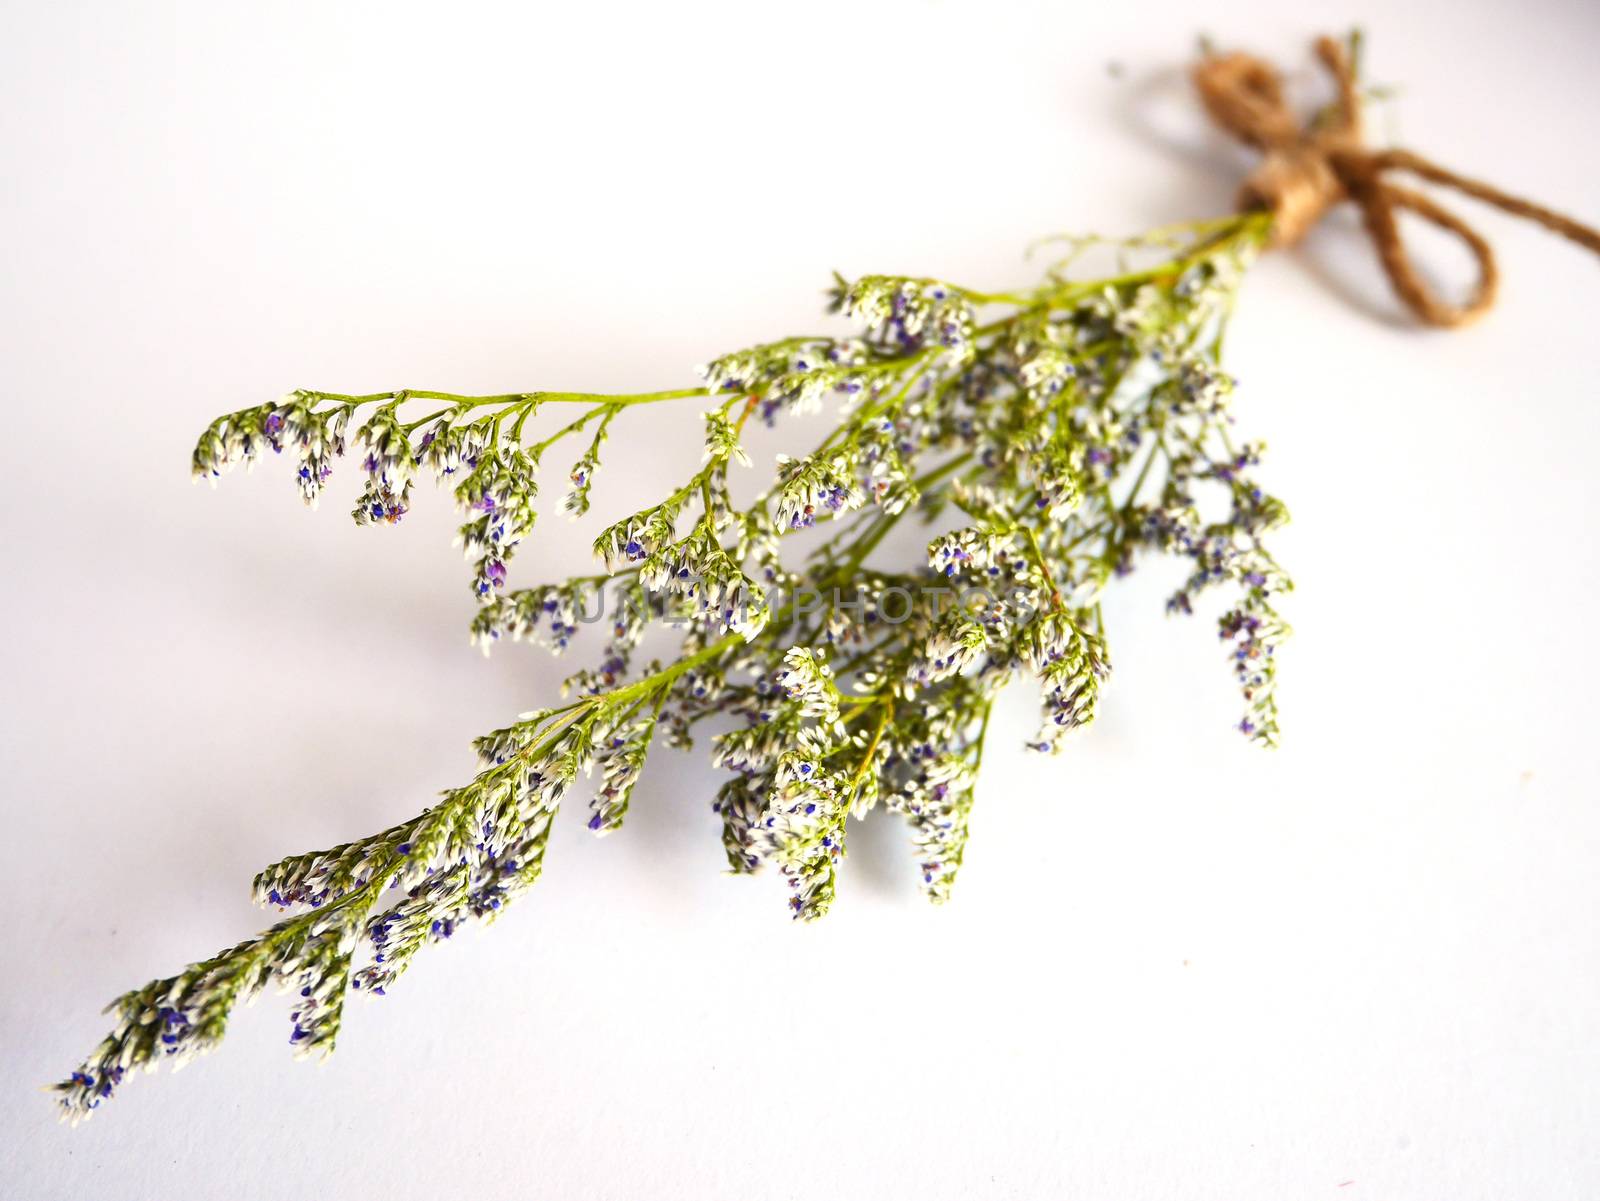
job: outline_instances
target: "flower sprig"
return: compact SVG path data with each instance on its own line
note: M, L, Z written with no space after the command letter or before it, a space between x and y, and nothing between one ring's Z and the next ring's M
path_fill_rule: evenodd
M533 711L478 740L479 772L419 814L366 839L277 861L256 877L256 899L286 915L265 933L120 998L115 1029L58 1090L65 1117L85 1117L134 1070L183 1061L217 1044L235 1007L272 984L297 995L290 1041L301 1054L331 1051L351 993L385 994L420 952L475 919L492 920L536 881L562 800L593 776L586 825L602 836L621 828L654 743L689 747L701 722L713 721L712 764L727 776L711 802L731 872L777 871L796 919L820 918L834 902L851 822L883 808L907 821L920 881L931 900L948 899L964 857L994 699L1009 682L1029 678L1041 696L1041 729L1026 745L1053 755L1093 719L1110 667L1102 600L1107 585L1153 553L1180 558L1186 575L1167 608L1188 615L1213 591L1229 595L1217 625L1246 704L1240 730L1263 745L1276 743L1275 654L1288 629L1273 606L1291 585L1263 543L1287 512L1255 482L1262 446L1234 439L1220 343L1241 273L1268 233L1268 218L1249 214L1162 235L1157 262L1104 279L1073 280L1058 263L1035 290L989 295L937 280L880 276L836 282L832 308L859 327L851 336L790 338L726 355L703 367L704 387L624 395L544 392L480 396L413 390L360 395L305 391L218 418L202 435L193 459L197 478L286 454L303 499L315 505L340 460L358 460L364 479L353 516L361 525L401 522L426 478L450 484L478 607L471 634L486 650L508 635L567 651L598 626L597 658L567 680L565 703ZM571 455L560 509L583 518L610 428L637 405L694 400L700 405L706 454L684 483L651 505L607 522L593 540L600 573L514 589L512 555L536 528L541 472L557 454ZM821 444L779 459L770 486L748 506L733 502L728 472L750 464L746 429L831 404L839 417ZM900 567L868 564L911 519L940 525ZM636 664L641 638L653 627L677 632L675 657ZM538 438L548 411L577 414Z

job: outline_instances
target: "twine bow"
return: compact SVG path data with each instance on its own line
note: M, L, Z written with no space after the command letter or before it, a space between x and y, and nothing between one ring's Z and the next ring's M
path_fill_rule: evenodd
M1206 56L1193 71L1204 105L1216 123L1242 141L1267 153L1242 186L1238 200L1241 210L1266 210L1273 214L1273 241L1280 246L1296 244L1330 207L1346 198L1356 203L1395 293L1425 324L1454 328L1475 319L1492 306L1499 280L1493 248L1474 229L1421 193L1394 184L1385 177L1392 171L1407 171L1527 219L1600 254L1600 231L1483 183L1458 175L1406 150L1373 150L1363 143L1360 102L1353 70L1342 46L1327 36L1316 42L1316 53L1337 84L1338 96L1332 108L1303 130L1286 102L1279 73L1266 62L1245 53ZM1440 298L1418 274L1405 248L1397 224L1397 210L1406 209L1458 237L1473 254L1479 271L1476 285L1465 305L1457 307Z

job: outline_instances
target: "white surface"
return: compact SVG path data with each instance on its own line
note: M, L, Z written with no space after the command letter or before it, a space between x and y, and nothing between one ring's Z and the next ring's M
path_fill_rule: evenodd
M1402 326L1350 221L1252 273L1230 343L1244 427L1271 442L1270 476L1296 513L1280 552L1299 580L1284 674L1287 746L1263 756L1228 731L1236 703L1208 621L1167 622L1159 576L1133 580L1111 602L1116 673L1100 725L1057 762L1022 752L1032 701L1018 694L989 756L969 862L950 907L920 901L900 826L874 820L855 838L834 915L811 929L787 921L778 884L722 876L710 773L697 758L660 755L621 835L595 843L569 813L538 889L493 929L426 954L386 1002L353 1004L340 1054L320 1069L291 1061L282 999L243 1012L224 1050L178 1076L140 1078L86 1128L58 1128L44 1093L103 1033L105 1000L260 928L246 886L260 864L407 816L470 771L468 738L548 696L563 669L524 647L481 659L464 638L471 608L444 498L427 491L399 530L357 531L343 515L352 479L311 515L276 465L193 491L185 457L205 420L293 388L671 388L713 353L811 326L828 271L913 270L992 286L1029 278L1022 245L1057 229L1117 232L1223 211L1244 156L1206 136L1175 71L1200 30L1307 67L1310 36L1367 20L1373 76L1405 87L1377 121L1413 147L1579 215L1600 216L1592 117L1600 10L1581 1L1433 6L929 3L873 7L185 3L9 5L0 62L3 438L5 920L0 925L0 1194L8 1198L583 1197L1590 1198L1598 1191L1600 820L1596 810L1595 262L1523 225L1474 211L1505 266L1502 308L1475 330L1434 336ZM629 416L596 503L602 515L655 493L698 457L694 425L662 410ZM516 563L518 583L580 564L585 531L551 518ZM1417 244L1448 273L1462 260L1430 239Z

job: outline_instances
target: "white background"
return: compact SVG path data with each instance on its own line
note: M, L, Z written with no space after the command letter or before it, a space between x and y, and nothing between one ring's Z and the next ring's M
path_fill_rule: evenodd
M1580 0L1432 5L945 3L863 5L7 4L0 62L0 377L3 381L4 864L0 904L0 1194L8 1198L595 1197L1561 1199L1600 1191L1600 819L1596 810L1596 262L1505 217L1473 212L1503 257L1502 306L1471 331L1430 335L1400 321L1351 218L1251 273L1230 343L1242 429L1271 443L1268 477L1296 514L1279 552L1299 580L1283 672L1287 745L1268 756L1229 731L1237 704L1208 619L1167 621L1160 572L1130 581L1110 603L1116 671L1099 725L1053 762L1022 752L1033 702L1015 697L987 759L968 864L949 907L920 900L903 828L882 817L857 830L834 914L813 928L788 922L778 882L725 877L704 758L660 754L620 836L596 843L568 812L537 890L496 925L426 954L386 1001L353 1003L340 1053L320 1068L291 1061L283 999L241 1013L224 1049L177 1076L140 1077L85 1128L59 1128L45 1092L101 1037L105 1000L259 929L247 884L260 865L407 817L472 770L468 739L547 698L568 667L521 646L479 657L447 499L425 488L400 529L353 529L348 469L320 512L302 511L283 463L192 490L186 455L206 420L293 388L648 389L692 384L692 364L763 338L811 329L828 272L909 271L997 287L1031 278L1021 247L1055 230L1121 232L1224 211L1248 156L1206 133L1179 73L1199 32L1288 61L1311 92L1310 37L1367 22L1371 77L1404 87L1374 118L1376 132L1581 216L1600 217L1592 122L1600 10ZM661 407L618 422L598 515L635 509L694 466L700 434L689 412ZM589 534L552 514L514 564L519 585L580 567ZM1447 285L1465 281L1463 256L1428 237L1415 244Z

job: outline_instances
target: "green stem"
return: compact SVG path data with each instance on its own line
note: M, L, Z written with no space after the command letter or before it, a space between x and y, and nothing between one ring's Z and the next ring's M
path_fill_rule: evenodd
M1034 559L1051 593L1054 606L1059 609L1065 606L1062 594L1055 582L1035 533L1031 526L1023 526L1022 528Z

